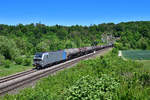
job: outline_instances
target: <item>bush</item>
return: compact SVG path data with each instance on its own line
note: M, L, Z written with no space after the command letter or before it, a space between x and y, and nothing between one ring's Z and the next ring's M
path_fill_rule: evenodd
M142 85L143 86L150 86L150 73L146 72L144 74L143 72L139 78L140 82Z
M0 54L2 54L6 59L13 60L20 54L18 49L17 48L15 43L14 40L10 39L8 39L8 38L4 36L0 36Z
M112 53L113 54L117 54L119 50L117 48L113 48Z
M5 68L10 68L11 61L9 60L5 60L3 63Z
M113 78L110 77L105 74L100 78L96 78L88 76L84 77L77 81L75 85L74 85L66 91L65 92L65 96L67 100L102 100L100 99L105 100L111 100L115 97L117 97L117 90L120 84Z
M2 65L5 59L6 58L2 55L0 55L0 65Z
M25 58L27 59L24 59L24 64L22 65L26 66L29 66L31 64L31 60L29 58Z
M21 63L22 65L23 59L24 58L19 57L18 56L15 60L16 64L20 65Z

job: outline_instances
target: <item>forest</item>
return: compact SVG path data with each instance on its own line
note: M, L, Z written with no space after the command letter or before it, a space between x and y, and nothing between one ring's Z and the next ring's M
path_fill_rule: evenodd
M47 26L43 24L39 23L34 24L34 23L29 24L25 25L21 24L15 25L8 25L0 24L0 64L2 65L6 65L6 67L9 67L9 62L13 62L17 64L21 64L23 62L24 65L30 65L31 63L31 59L27 59L32 55L33 55L37 52L54 51L63 49L81 47L94 45L98 45L102 44L102 39L101 41L102 34L112 35L115 37L120 37L120 38L115 44L115 46L119 49L124 49L122 50L131 49L150 49L150 21L139 21L135 22L123 22L118 24L110 23L105 23L96 25L84 26L77 25L69 26L63 26L59 25L51 26ZM26 57L23 59L24 55Z

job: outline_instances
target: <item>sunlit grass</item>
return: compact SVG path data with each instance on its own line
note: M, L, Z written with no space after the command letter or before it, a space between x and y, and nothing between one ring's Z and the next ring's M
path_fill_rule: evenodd
M9 68L3 67L5 66L0 66L0 77L9 76L7 75L15 74L15 73L27 70L33 68L33 66L32 65L28 66L18 65L11 64Z

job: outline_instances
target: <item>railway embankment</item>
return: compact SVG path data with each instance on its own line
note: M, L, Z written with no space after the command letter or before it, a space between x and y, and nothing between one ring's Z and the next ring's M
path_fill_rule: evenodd
M12 75L5 77L0 79L0 94L2 95L8 92L13 91L15 90L16 93L16 90L16 89L20 87L24 87L26 85L27 87L27 84L31 84L32 82L33 80L33 82L41 78L41 77L48 76L50 74L52 74L56 72L57 71L61 70L65 68L70 67L76 64L81 60L82 60L95 57L100 54L102 55L111 50L111 48L108 48L101 50L94 53L93 53L80 57L74 59L60 64L53 66L52 67L41 70L38 70L34 69L22 72Z
M52 99L67 99L71 100L75 98L78 99L86 99L84 98L93 99L100 99L98 98L107 99L116 99L121 100L122 98L131 99L137 99L141 100L142 99L149 100L150 96L149 97L150 79L150 71L146 70L144 70L142 64L135 62L136 61L126 60L126 61L118 57L118 53L117 51L113 49L110 53L104 56L101 56L94 59L83 60L74 67L60 71L54 75L53 76L49 76L40 80L34 87L35 88L28 88L15 95L7 95L2 98L8 100L17 99L21 99L25 100L30 99L35 99L40 100L45 99L49 100Z

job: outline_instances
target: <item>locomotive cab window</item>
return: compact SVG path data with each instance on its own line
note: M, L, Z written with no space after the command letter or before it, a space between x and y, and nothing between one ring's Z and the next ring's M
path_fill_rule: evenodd
M42 58L42 53L36 53L35 56L37 58Z
M41 61L41 59L34 59L34 61Z
M44 55L44 58L48 58L48 55Z

